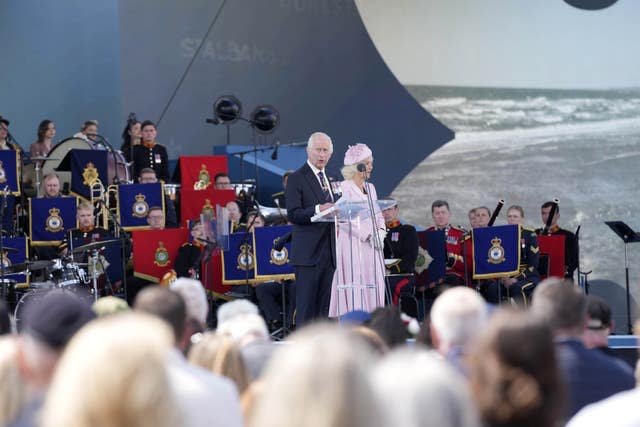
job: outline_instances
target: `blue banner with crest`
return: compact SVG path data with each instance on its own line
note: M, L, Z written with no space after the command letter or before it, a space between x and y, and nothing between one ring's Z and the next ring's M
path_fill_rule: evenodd
M520 261L520 227L517 225L502 225L499 226L476 228L472 230L473 258L473 278L493 278L509 276L518 274Z
M280 251L274 248L275 243L281 238L286 238L286 235L292 231L290 224L285 226L261 227L254 229L255 265L254 270L256 280L263 281L270 281L284 279L294 280L293 268L289 259L291 247L290 242L284 245Z
M20 158L17 152L13 150L0 150L0 191L4 191L8 187L9 192L14 195L20 195L20 181L19 176L20 172L18 164Z
M124 184L118 186L118 216L121 226L126 230L141 230L150 228L146 218L150 208L158 206L165 210L163 189L161 183L149 183L147 184Z
M3 237L2 240L3 252L0 256L0 260L4 265L5 268L24 263L28 260L28 243L26 237ZM20 271L21 272L6 273L3 279L16 281L16 285L23 286L28 286L29 282L29 279L27 275Z
M64 238L66 230L75 228L77 224L76 215L76 209L77 201L76 197L57 197L55 198L45 198L29 199L29 210L30 214L29 223L29 227L31 239L31 244L35 246L60 244Z
M108 181L108 168L107 151L93 150L71 149L67 155L69 157L71 176L71 191L87 199L91 199L91 187L98 179L105 188L110 184ZM64 158L58 169L62 170L64 161Z
M222 256L222 283L228 285L238 285L250 283L256 283L254 267L255 261L255 254L253 246L253 233L249 232L234 233L229 235L229 249L221 252Z

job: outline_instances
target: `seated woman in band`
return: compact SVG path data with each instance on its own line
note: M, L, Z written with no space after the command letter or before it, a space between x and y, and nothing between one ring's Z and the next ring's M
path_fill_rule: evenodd
M131 162L133 147L141 143L141 124L138 120L134 118L130 118L127 123L122 133L122 137L123 143L120 149L128 163Z
M29 149L31 157L46 157L53 148L53 138L55 137L56 133L55 125L53 121L46 119L39 123L37 134L37 140L30 145Z

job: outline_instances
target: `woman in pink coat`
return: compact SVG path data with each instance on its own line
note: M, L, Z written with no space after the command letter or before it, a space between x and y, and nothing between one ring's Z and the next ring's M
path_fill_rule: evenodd
M358 208L364 208L366 219L351 220L351 228L348 223L341 223L337 230L337 243L336 248L337 264L333 281L329 317L336 317L349 311L360 310L371 312L376 308L384 305L385 285L384 274L385 270L382 246L386 232L384 219L377 203L377 195L374 185L368 182L373 166L372 151L364 144L359 144L349 147L345 154L342 174L345 179L340 185L342 194L341 202L347 201L354 202ZM371 199L375 213L373 225L368 207L368 194Z

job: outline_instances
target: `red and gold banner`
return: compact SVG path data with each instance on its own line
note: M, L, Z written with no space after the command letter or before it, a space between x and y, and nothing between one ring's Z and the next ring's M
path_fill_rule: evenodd
M181 192L181 219L183 224L186 224L188 220L198 219L202 213L214 219L217 205L224 207L228 202L236 199L235 190L217 190L210 188L203 190L194 190L183 186Z
M183 156L179 157L179 170L181 186L182 190L187 189L206 189L213 188L215 175L219 173L228 173L228 168L227 157L224 155L210 156ZM173 176L175 182L177 177Z
M134 276L155 282L159 282L162 279L163 275L174 268L175 259L181 245L187 241L188 229L184 228L176 229L152 230L141 230L132 232L133 248Z
M540 254L540 258L539 262L541 279L545 279L547 277L556 277L563 278L565 275L565 249L565 235L540 235L538 239Z

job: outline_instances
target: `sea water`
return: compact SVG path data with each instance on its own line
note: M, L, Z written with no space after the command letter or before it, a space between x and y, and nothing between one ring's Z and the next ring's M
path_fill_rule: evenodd
M425 159L401 182L392 195L399 200L403 216L408 222L422 226L431 226L430 203L438 198L448 200L452 211L452 223L469 227L467 212L473 207L486 206L493 210L499 199L505 199L505 206L495 224L506 224L506 208L512 204L521 205L525 211L525 223L531 227L541 227L540 204L555 197L560 199L560 226L575 232L580 225L580 269L593 272L589 279L608 279L624 286L624 243L603 222L613 220L623 220L635 230L640 230L640 89L608 90L563 90L410 86L408 90L432 114L456 133L455 138ZM640 298L640 243L628 244L631 290L633 297Z

